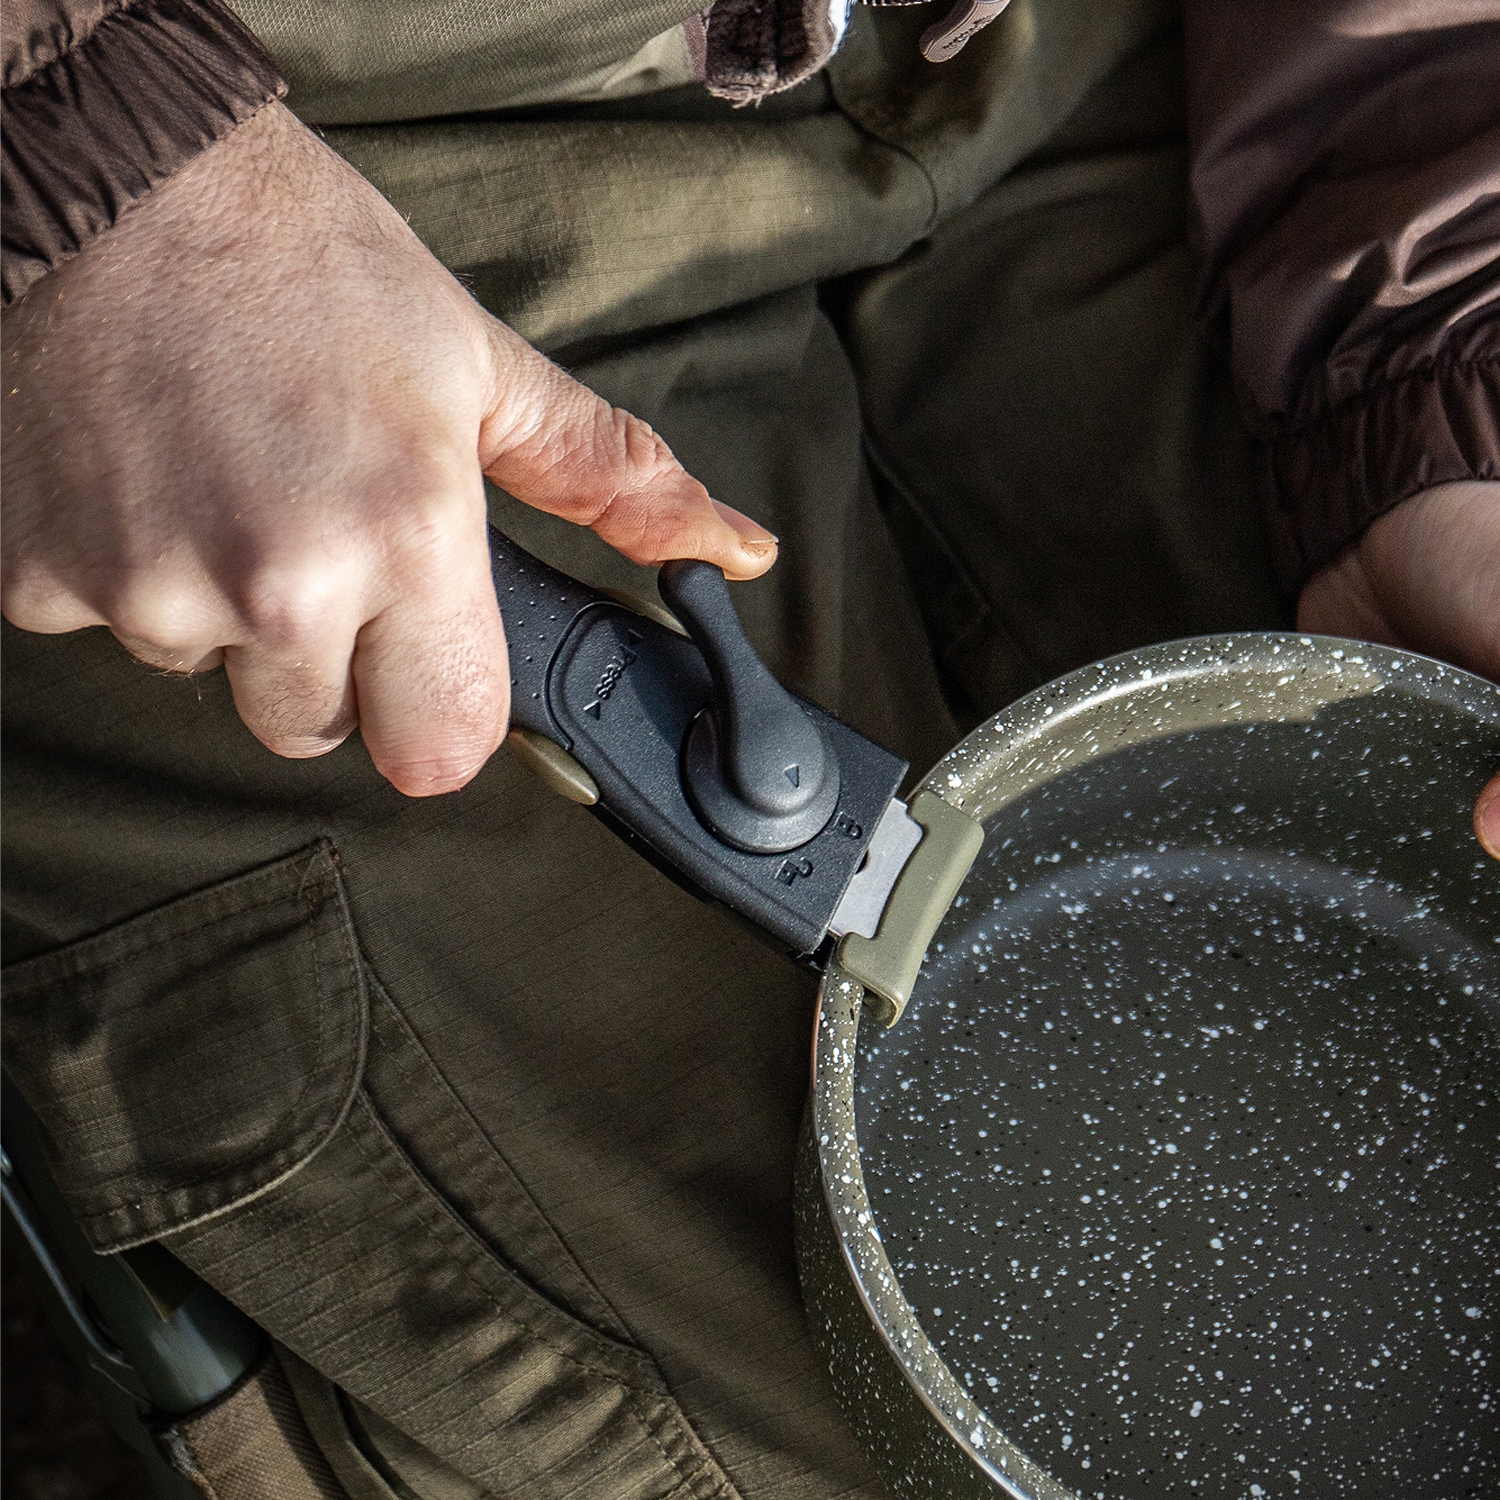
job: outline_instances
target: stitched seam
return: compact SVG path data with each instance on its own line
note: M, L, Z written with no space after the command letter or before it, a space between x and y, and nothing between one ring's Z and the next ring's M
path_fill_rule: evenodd
M513 1165L476 1118L422 1042L388 988L379 978L372 964L361 955L373 983L377 984L407 1042L412 1046L437 1080L445 1096L461 1115L476 1139L475 1144L502 1164L531 1208L550 1235L554 1246L561 1251L587 1287L597 1296L600 1303L633 1337L628 1322L597 1285L567 1245L557 1227L537 1202Z
M1500 366L1500 351L1463 358L1441 355L1425 357L1416 368L1398 375L1380 375L1354 394L1304 417L1278 425L1270 417L1260 416L1256 419L1262 430L1259 436L1261 441L1272 443L1304 435L1348 410L1368 403L1370 399L1414 382L1440 378L1451 373L1478 370L1491 366Z
M505 1307L474 1273L471 1263L460 1259L459 1267L465 1279L497 1313L529 1334L562 1361L586 1373L604 1378L631 1395L627 1407L633 1420L682 1485L691 1483L690 1477L667 1452L651 1423L644 1418L638 1404L642 1399L677 1406L669 1391L645 1388L605 1366L587 1361L559 1346L555 1338L535 1327L527 1317ZM489 1262L499 1265L492 1253L424 1178L385 1127L363 1087L355 1094L377 1137L417 1186L417 1201L458 1230L462 1237ZM414 1212L415 1221L430 1241L441 1250L448 1249L424 1213ZM372 1153L357 1130L352 1134L369 1162L383 1179L381 1152ZM387 1189L400 1205L416 1208L398 1193L394 1184L387 1181ZM580 1333L598 1338L606 1337L579 1324ZM686 1423L679 1410L677 1418ZM568 1316L557 1309L559 1317Z
M563 1360L612 1381L626 1392L631 1415L678 1480L666 1500L675 1495L692 1496L703 1494L728 1500L740 1500L740 1494L725 1477L715 1477L699 1459L689 1473L667 1450L651 1418L652 1408L665 1408L672 1426L682 1425L695 1440L697 1436L669 1390L645 1390L612 1371L583 1362L560 1347L524 1317L506 1309L465 1267L465 1275L496 1310L542 1343ZM426 1178L385 1125L366 1087L358 1091L363 1104L418 1183L424 1200L429 1199L459 1227L485 1257L538 1298L544 1295L530 1287L519 1271L505 1263ZM506 1158L493 1145L416 1036L403 1012L366 959L366 968L407 1040L416 1047L447 1093L478 1132L483 1143L504 1163ZM528 1200L591 1288L595 1285L575 1259L552 1224L527 1192ZM578 1324L583 1336L607 1337L560 1308L556 1314ZM713 1487L705 1493L696 1482L706 1474ZM616 1317L620 1315L600 1292L600 1300ZM423 1227L441 1247L441 1242L423 1223ZM524 1186L516 1176L517 1187L525 1193ZM709 1464L717 1465L709 1454Z
M308 1151L300 1142L309 1135L326 1137L336 1128L348 1108L347 1098L335 1113L334 1121L326 1127L320 1124L298 1133L297 1138L261 1159L266 1166L279 1173L275 1181L285 1180L289 1172L279 1170L279 1164L290 1156L302 1160L307 1159ZM142 1200L115 1199L81 1219L86 1225L142 1208ZM225 1169L208 1171L192 1179L152 1193L148 1197L160 1199L179 1193L185 1193L226 1176ZM233 1193L230 1202L200 1214L188 1223L199 1222L204 1218L248 1200L243 1194ZM283 1114L295 1114L313 1081L310 1077L295 1101ZM239 1169L239 1174L254 1180L258 1172L253 1167ZM173 1225L160 1233L172 1233L190 1226L186 1223ZM258 1184L251 1196L257 1196L275 1183Z
M328 1033L332 994L324 979L321 952L326 940L314 934L312 966L314 986L317 993L318 1037L317 1056L296 1098L282 1113L282 1119L297 1115L312 1088L328 1069ZM364 1050L356 1036L353 1075L335 1097L340 1101L332 1122L326 1126L320 1121L300 1131L294 1139L261 1160L279 1182L286 1175L278 1165L289 1156L307 1160L307 1148L301 1142L331 1135L347 1112L361 1068L360 1061ZM334 936L334 943L347 950L345 961L354 965L355 1007L358 1014L359 955L349 930L347 910L340 898L340 914L346 918ZM150 1195L159 1199L178 1193L185 1193L226 1176L222 1167ZM141 1203L119 1197L85 1217L84 1222L92 1224L141 1207ZM233 1193L229 1204L221 1204L209 1215L244 1200L243 1194ZM254 1167L238 1169L253 1181L259 1175ZM258 1183L256 1193L268 1190L273 1183ZM334 869L335 896L342 896ZM186 1226L173 1224L170 1233ZM356 1024L357 1034L365 1029Z
M232 893L282 878L290 864L307 856L314 863L320 855L332 855L332 842L324 839L261 870L235 877L202 891L194 892L79 941L81 950L97 945L103 950L129 926L141 922L143 933L95 958L64 963L69 948L24 962L16 968L21 972L34 963L42 976L28 984L25 972L5 985L10 998L33 994L66 979L84 979L114 966L120 960L138 957L155 949L285 901L300 903L308 884L306 874L294 894L282 892L251 898L234 908L206 918L192 919L188 908L198 903L208 907Z
M247 1206L279 1188L311 1161L334 1139L352 1109L358 1091L352 1088L345 1097L339 1111L320 1140L277 1176L227 1203L218 1205L180 1223L127 1239L110 1242L109 1253L190 1230L231 1211Z
M416 1185L416 1200L455 1228L484 1260L501 1266L508 1275L516 1275L501 1264L426 1179L387 1130L366 1090L361 1086L355 1094L378 1139L395 1162ZM627 1380L604 1365L591 1363L569 1352L558 1344L553 1336L533 1326L525 1316L505 1307L475 1275L468 1262L459 1262L464 1277L495 1311L532 1335L558 1357L584 1371L611 1379L628 1389L652 1392ZM389 1164L381 1151L372 1152L356 1130L353 1134L370 1165L378 1169ZM448 1248L422 1212L413 1216L427 1238L440 1249ZM414 1207L412 1200L402 1195L393 1183L385 1182L393 1199L402 1206ZM580 1331L601 1339L608 1337L578 1324ZM526 1293L539 1297L519 1276L514 1276ZM559 1317L569 1316L557 1309Z
M686 1489L690 1495L696 1487L695 1477L704 1474L702 1463L695 1465L695 1474L688 1474L667 1451L653 1424L643 1414L632 1412L672 1472L679 1476L679 1483L673 1489ZM670 1401L670 1409L675 1409L678 1421L692 1433L691 1427L674 1398L669 1396L660 1399L659 1405L666 1406ZM721 1483L716 1480L716 1490L718 1494L739 1500L739 1494L725 1477ZM632 1407L636 1398L632 1395Z

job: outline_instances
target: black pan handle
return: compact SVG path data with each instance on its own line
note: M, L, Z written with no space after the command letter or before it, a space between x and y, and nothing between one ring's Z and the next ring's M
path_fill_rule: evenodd
M691 797L683 784L691 731L716 697L715 674L698 643L543 564L491 526L492 572L507 636L512 678L512 726L544 742L552 765L598 794L590 809L654 863L699 895L722 903L795 956L817 958L826 948L829 924L907 767L904 763L813 705L789 698L799 712L779 774L808 756L799 721L812 725L812 744L828 747L836 792L818 816L798 827L794 837L750 838L735 824L738 843L722 836L724 814ZM704 580L710 620L690 619L716 659L719 701L764 699L769 674L743 638L726 599L718 601L711 580ZM700 729L696 742L712 744L714 734ZM773 739L764 753L776 759L780 743Z
M511 725L557 740L560 732L546 709L547 674L572 625L586 609L605 603L605 597L534 557L491 525L489 530L492 576L504 623L512 680Z

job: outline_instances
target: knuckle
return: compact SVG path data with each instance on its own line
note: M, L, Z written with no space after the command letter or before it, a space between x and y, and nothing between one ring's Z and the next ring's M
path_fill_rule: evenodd
M116 635L146 647L156 654L171 655L180 645L198 640L198 632L190 628L199 613L196 599L185 589L169 586L153 589L146 595L133 590L120 593L108 601L103 612Z
M463 550L473 542L476 501L474 496L438 489L412 502L390 535L388 544L389 564L398 577L404 580L432 581L448 578Z
M622 461L628 470L641 474L644 480L677 468L676 461L668 445L648 423L632 414L612 407L610 413L618 431L617 441Z
M656 527L663 509L671 511L675 506L662 507L658 502L669 487L676 488L684 474L667 443L642 419L614 407L599 413L592 468L602 482L588 498L588 510L579 518L590 527L611 526L617 533L616 546L629 541L644 542Z
M330 580L322 570L304 567L293 569L282 568L259 572L246 583L236 606L247 633L258 643L271 650L295 652L313 645L325 636L334 617Z
M420 520L403 526L401 534L393 540L388 550L386 568L391 578L403 589L428 588L448 577L456 561L458 550L453 539L441 524Z
M72 628L67 622L81 616L84 612L79 602L52 577L43 571L27 567L6 569L3 585L3 613L15 626L26 630L48 632Z

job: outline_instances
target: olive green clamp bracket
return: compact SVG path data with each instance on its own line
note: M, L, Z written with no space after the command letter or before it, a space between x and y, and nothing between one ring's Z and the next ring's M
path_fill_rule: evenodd
M518 761L553 791L566 799L586 807L594 806L600 799L599 788L593 777L573 756L546 736L528 729L513 726L508 730L507 742Z
M922 827L924 834L898 877L873 939L852 933L844 937L836 955L839 968L866 988L865 1004L879 1021L890 1027L898 1021L908 1001L932 937L978 855L984 835L981 825L928 790L913 797L907 815Z

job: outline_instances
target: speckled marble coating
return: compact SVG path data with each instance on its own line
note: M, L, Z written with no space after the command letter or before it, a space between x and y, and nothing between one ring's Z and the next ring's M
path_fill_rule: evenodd
M1094 665L1026 698L963 742L926 784L986 824L986 846L930 950L906 1017L889 1033L860 1018L857 986L831 971L819 1021L814 1127L824 1190L859 1296L925 1410L964 1454L979 1490L1052 1500L1064 1497L1480 1496L1500 1493L1495 1347L1500 1269L1500 867L1480 852L1467 822L1475 794L1500 760L1500 689L1422 658L1317 637L1246 636L1177 643ZM922 1474L886 1472L898 1494L929 1493Z

